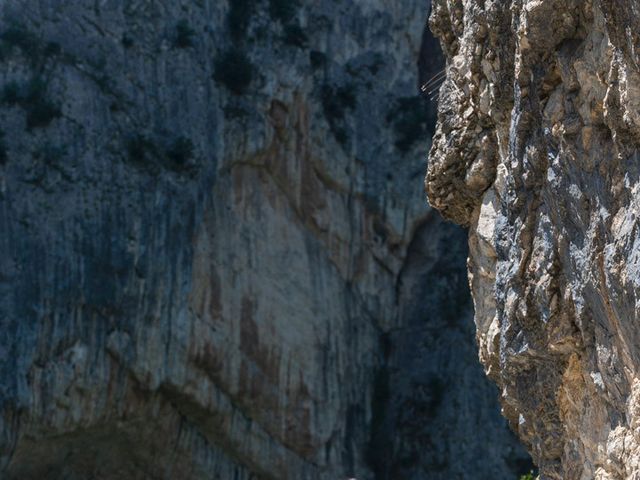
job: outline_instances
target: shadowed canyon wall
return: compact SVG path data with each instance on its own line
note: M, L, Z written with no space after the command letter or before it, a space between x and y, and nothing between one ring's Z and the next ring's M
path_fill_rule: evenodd
M11 479L360 479L413 479L514 478L528 469L528 459L500 416L496 390L484 377L477 358L465 269L466 234L425 205L421 184L436 108L417 96L418 84L439 71L443 61L435 41L423 28L430 4L413 0L319 1L99 1L9 0L2 3L0 21L0 477Z

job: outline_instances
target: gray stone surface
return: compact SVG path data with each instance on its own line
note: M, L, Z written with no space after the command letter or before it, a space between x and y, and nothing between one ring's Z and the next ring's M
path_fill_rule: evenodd
M419 51L424 80L439 69L440 56L423 27L429 4L414 0L321 1L101 1L7 0L1 4L0 29L0 446L0 477L11 479L346 479L466 479L516 478L527 458L498 414L497 393L477 366L464 266L465 235L425 206L420 184L434 112L417 97Z
M640 330L638 326L638 204L640 128L639 2L549 0L498 2L437 0L431 18L432 27L442 41L448 58L447 78L443 86L426 184L430 200L445 216L469 227L469 275L475 302L475 318L481 358L489 376L496 381L502 393L503 410L541 469L541 479L586 480L640 479L639 394Z

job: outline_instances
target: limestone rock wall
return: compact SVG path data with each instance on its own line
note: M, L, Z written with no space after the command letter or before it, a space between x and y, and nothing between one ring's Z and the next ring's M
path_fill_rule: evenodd
M447 78L441 90L438 121L426 183L431 204L449 218L469 227L469 277L475 304L475 318L481 358L487 373L501 388L504 413L541 468L541 479L631 479L640 476L639 396L640 328L638 322L638 210L640 119L638 115L640 85L638 19L639 2L543 0L501 2L434 0L431 24L447 54Z
M428 78L440 69L441 58L431 36L422 33L429 4L415 0L320 1L101 1L7 0L0 7L0 477L11 479L344 479L441 479L464 478L516 478L528 460L499 416L495 389L484 379L476 358L464 265L465 235L460 229L443 223L424 203L420 179L433 127L434 107L416 96L419 75Z

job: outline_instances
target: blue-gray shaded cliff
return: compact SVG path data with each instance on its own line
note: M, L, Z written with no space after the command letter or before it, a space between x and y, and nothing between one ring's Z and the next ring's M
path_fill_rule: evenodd
M429 5L421 1L166 1L3 1L0 19L0 454L1 478L28 479L403 479L514 478L527 467L527 458L500 417L496 389L487 382L477 361L465 271L466 235L424 204L421 182L434 121L434 106L417 96L418 84L438 72L442 61L436 43L424 27Z

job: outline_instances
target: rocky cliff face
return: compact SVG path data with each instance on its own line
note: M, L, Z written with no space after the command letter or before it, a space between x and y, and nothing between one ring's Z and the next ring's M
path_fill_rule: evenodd
M12 479L343 479L414 479L495 478L515 478L527 460L499 416L495 389L485 381L476 359L464 266L465 233L441 221L423 202L420 181L434 113L417 96L419 52L425 79L439 70L441 57L423 26L428 5L416 0L317 1L95 1L11 0L2 3L0 30L0 477Z
M426 183L431 203L449 218L469 227L469 276L474 296L480 356L488 374L501 387L504 412L540 467L543 479L640 479L640 367L638 206L640 133L639 2L542 0L504 2L435 0L430 24L441 40L448 58L447 79L442 87L439 116Z

